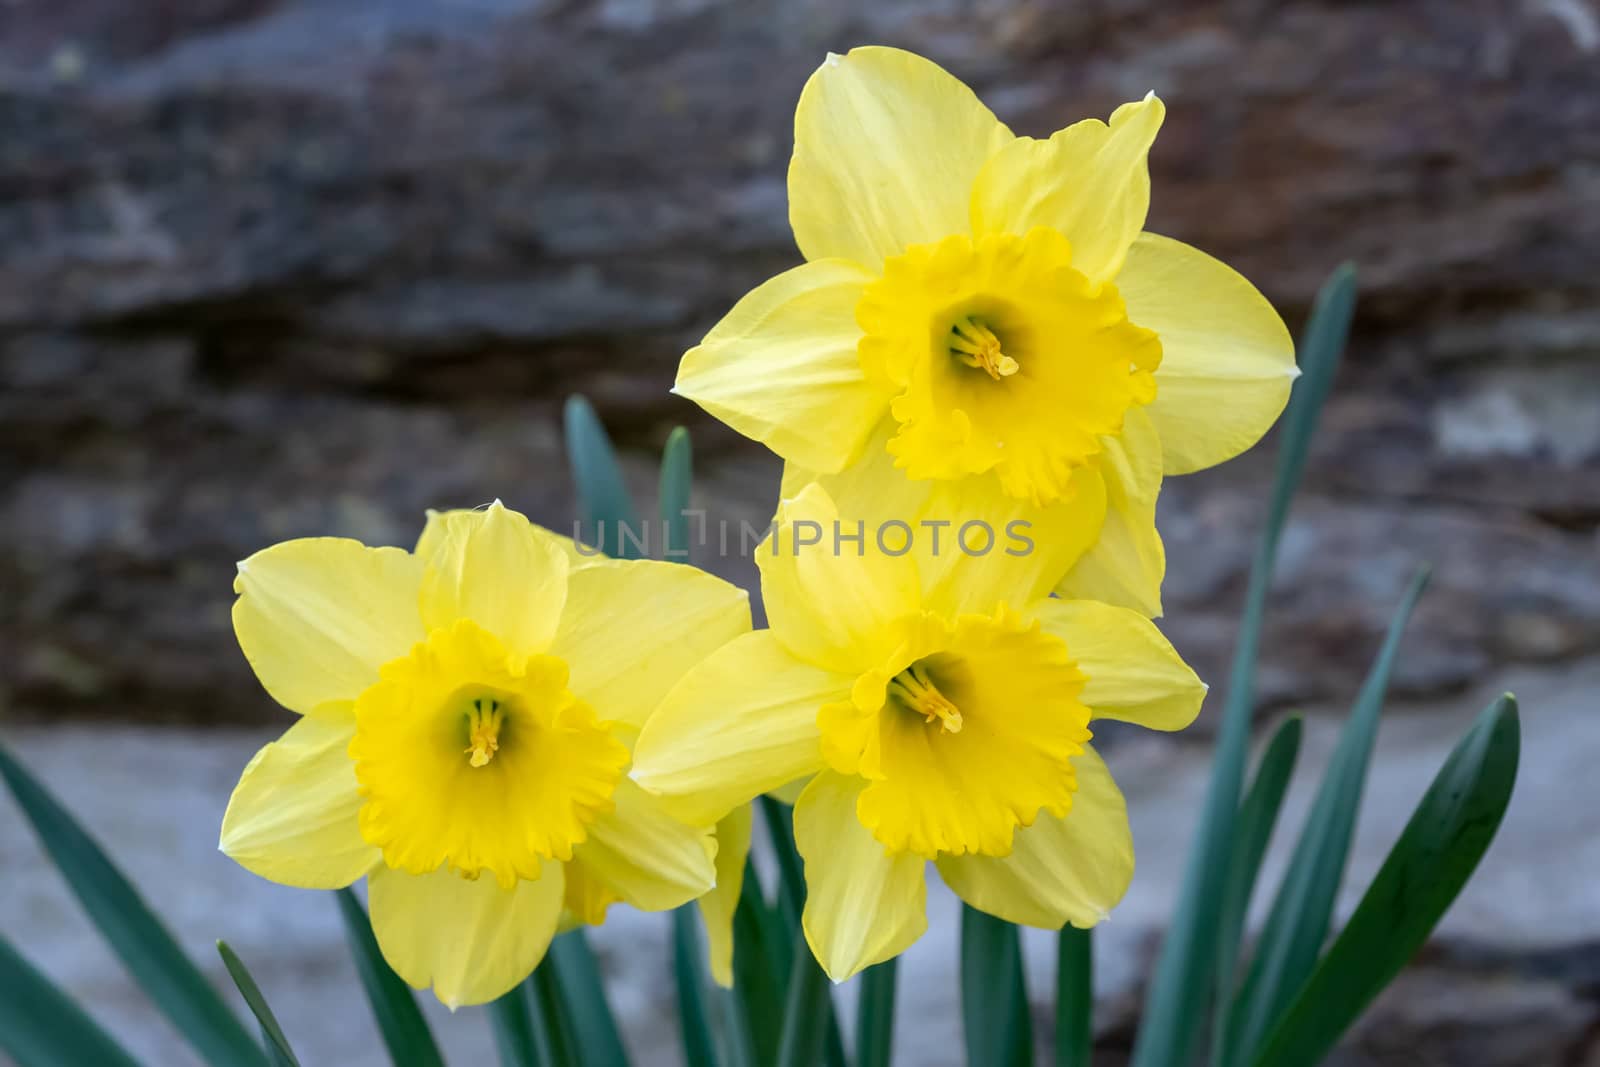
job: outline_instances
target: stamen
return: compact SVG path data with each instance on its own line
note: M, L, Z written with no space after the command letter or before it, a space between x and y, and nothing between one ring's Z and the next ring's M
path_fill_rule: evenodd
M927 723L941 720L943 733L960 733L963 723L962 716L958 708L938 690L925 666L919 662L900 672L887 684L888 693L910 710L924 716Z
M491 698L473 699L473 708L468 714L469 736L470 745L464 752L470 754L469 764L473 767L483 767L492 760L499 747L499 731L503 721L503 711L498 700Z
M960 316L951 328L950 352L966 366L984 370L994 381L1016 374L1020 368L1016 360L1002 352L1000 340L985 323L970 316Z

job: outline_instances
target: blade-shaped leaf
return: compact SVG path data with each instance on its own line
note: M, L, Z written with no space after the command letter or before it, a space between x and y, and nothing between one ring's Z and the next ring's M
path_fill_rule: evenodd
M820 973L801 932L803 910L806 893L802 861L795 844L791 807L764 794L759 801L777 859L780 881L777 909L787 926L795 954L790 965L791 977L799 969L801 957ZM825 1057L829 1067L844 1067L846 1062L841 1035L831 996L825 986L820 997L825 1012L821 1018L825 1033ZM790 987L788 991L791 1002L796 992Z
M443 1067L443 1059L411 989L390 967L379 949L365 910L350 888L336 893L352 957L391 1061L398 1067Z
M0 1050L19 1067L59 1067L70 1064L83 1064L98 1067L138 1067L138 1063L72 1000L20 955L6 938L0 937L0 1020Z
M140 895L76 821L4 747L0 745L0 771L17 802L83 908L141 988L210 1064L261 1066L268 1062L265 1053L205 978L183 952Z
M557 1067L580 1067L585 1061L580 1057L570 1008L555 968L548 966L548 957L521 986L526 994L535 1043L541 1050L546 1062Z
M1290 1067L1319 1062L1372 999L1393 979L1418 950L1469 879L1495 835L1511 797L1519 763L1520 729L1516 701L1507 693L1485 709L1442 766L1349 921L1268 1038L1255 1067Z
M963 1020L968 1063L1010 1067L1028 1067L1032 1062L1031 1021L1017 927L963 904L960 953Z
M530 1009L528 982L515 987L488 1005L494 1039L502 1067L555 1067L555 1062L546 1038L536 1034L532 1013Z
M707 982L703 964L703 952L697 927L695 910L692 905L677 908L672 912L674 972L677 989L680 1030L686 1063L714 1067L719 1063L707 1003Z
M636 558L640 553L639 546L627 535L644 536L609 438L589 403L580 395L567 399L564 415L567 451L585 522L583 540L616 558Z
M1187 1062L1196 1043L1205 1006L1210 1002L1217 963L1217 915L1225 890L1236 815L1242 789L1254 695L1254 677L1265 604L1278 545L1294 492L1302 477L1312 437L1344 347L1355 300L1355 269L1348 264L1336 270L1320 291L1300 348L1301 375L1284 419L1275 479L1265 525L1253 562L1206 799L1177 904L1148 993L1132 1067L1166 1067Z
M626 1067L628 1059L615 1019L610 1009L599 967L581 927L560 935L553 941L542 967L552 968L557 984L563 992L575 1047L586 1062L611 1064Z
M801 934L797 933L777 1060L778 1067L812 1067L824 1061L829 1027L834 1017L829 990L829 980L812 955Z
M756 1062L766 1066L776 1060L793 945L787 927L773 905L767 903L754 862L747 857L742 892L735 911L733 964L734 990L753 1049Z
M1278 1014L1287 1006L1310 975L1326 937L1352 837L1383 702L1404 629L1427 580L1426 569L1415 577L1391 620L1385 641L1355 702L1277 892L1243 984L1228 1019L1222 1046L1226 1051L1225 1063L1247 1063Z
M1293 771L1303 732L1302 718L1292 715L1280 724L1264 752L1251 785L1240 808L1222 908L1218 918L1218 1005L1214 1022L1212 1063L1222 1063L1222 1042L1227 1009L1232 1002L1236 959L1257 876Z
M889 959L862 972L860 994L857 1008L856 1067L889 1067L892 1059L892 1043L894 1024L898 958Z
M1056 1067L1089 1067L1093 1042L1092 1014L1094 998L1092 975L1092 931L1068 926L1059 933L1056 1004Z
M267 1051L277 1064L298 1067L298 1061L279 1023L245 964L225 941L218 940L217 949L226 969L257 1021L267 1044Z
M659 485L659 509L666 538L662 554L666 560L687 560L689 553L689 509L692 478L692 449L688 431L681 426L674 429L668 438L663 452Z

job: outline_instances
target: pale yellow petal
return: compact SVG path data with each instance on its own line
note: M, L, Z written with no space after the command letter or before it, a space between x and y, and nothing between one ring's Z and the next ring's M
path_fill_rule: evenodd
M1162 445L1147 414L1137 407L1128 412L1121 437L1105 438L1099 465L1106 487L1105 518L1097 539L1057 586L1058 595L1070 599L1097 600L1137 610L1150 618L1162 615L1161 587L1165 573L1165 549L1156 526L1156 505L1162 479Z
M566 599L569 565L567 556L554 535L497 502L482 511L454 511L445 513L446 530L427 559L420 599L422 617L430 628L446 627L463 618L470 619L500 639L514 656L546 652L556 631Z
M564 885L562 863L546 860L538 880L520 880L514 889L503 890L492 876L469 880L444 868L420 877L380 865L368 878L372 928L386 960L401 978L416 988L432 988L437 998L451 1008L493 1001L526 978L542 959L556 930L562 907Z
M594 708L599 718L641 727L652 709L689 668L732 639L750 630L749 596L744 590L695 568L677 563L647 560L606 560L593 562L570 572L565 610L549 652L563 659L570 671L568 688Z
M793 812L796 846L804 861L807 896L802 923L808 944L827 975L840 983L867 967L896 956L917 940L927 929L925 859L907 852L891 857L856 817L856 802L865 781L828 771L818 775L802 794Z
M939 484L923 514L921 531L927 542L916 554L927 606L950 615L960 612L991 613L1000 603L1022 603L1049 592L1097 543L1106 514L1107 488L1098 467L1090 464L1074 471L1068 497L1042 508L1004 493L996 480L984 476ZM936 522L950 518L937 549L930 535Z
M1036 227L1046 227L1063 233L1072 245L1072 266L1093 281L1102 282L1116 278L1130 247L1144 225L1151 195L1147 156L1164 117L1164 104L1152 93L1143 100L1122 105L1114 112L1108 124L1095 119L1081 121L1042 141L1021 137L997 152L977 179L971 203L973 231L979 233L998 231L1024 235Z
M739 898L743 890L745 866L750 847L752 823L752 806L744 805L733 810L717 824L716 886L698 899L698 904L707 934L709 964L713 979L725 989L733 985L732 963L734 947L733 924Z
M763 599L769 624L778 639L798 657L833 670L858 671L879 663L899 640L890 623L920 610L917 565L909 556L896 556L882 550L876 539L876 524L862 515L842 515L824 488L814 482L793 499L783 501L774 520L774 532L756 549Z
M1194 722L1208 689L1151 621L1138 612L1097 602L1050 599L1035 604L1028 612L1041 621L1044 629L1065 641L1070 656L1087 678L1079 699L1090 708L1093 718L1124 720L1155 730L1181 730Z
M1286 405L1296 370L1293 339L1277 313L1252 284L1223 263L1184 243L1146 232L1136 240L1116 281L1132 321L1159 334L1164 356L1156 373L1157 395L1148 411L1162 439L1166 473L1181 474L1213 466L1247 450L1271 427Z
M351 700L377 679L380 665L404 654L425 635L416 605L422 565L409 554L397 548L369 548L351 539L309 538L280 543L240 561L233 589L238 595L232 614L236 638L256 675L271 696L286 708L304 713L324 703Z
M456 516L475 513L483 509L448 509L443 511L431 508L426 510L426 522L412 554L425 561L441 546L445 534L452 523L458 521ZM575 568L606 558L600 550L589 546L582 546L571 537L548 531L543 531L567 555L570 565Z
M819 770L823 764L816 716L824 704L846 699L855 676L826 671L794 658L767 629L736 638L688 671L648 719L635 747L632 779L664 798L675 815L687 822L709 825L762 793Z
M357 818L362 801L347 748L355 726L350 705L328 705L302 717L276 741L262 747L248 763L232 795L222 821L219 849L255 874L281 884L312 889L342 889L365 875L380 859L380 853L362 838Z
M1042 814L1032 826L1016 832L1012 853L1006 857L970 856L940 858L936 864L947 885L972 907L1013 923L1056 930L1066 924L1087 928L1106 918L1125 893L1134 871L1134 851L1123 798L1102 759L1090 748L1073 759L1078 785L1072 806L1065 818Z
M893 48L863 47L842 56L831 54L805 85L795 117L795 149L789 172L790 221L802 253L809 259L840 257L877 270L884 258L902 253L908 245L926 243L969 229L968 201L972 184L986 160L1013 136L963 83L927 59Z
M662 911L687 903L711 889L717 879L714 866L717 844L711 828L694 828L669 816L662 802L631 781L624 778L613 796L616 807L589 826L589 839L575 849L573 863L634 907L646 911Z
M784 458L821 470L838 470L854 458L879 417L887 410L889 396L865 380L856 347L861 334L854 312L863 289L874 277L860 266L844 260L816 260L780 274L749 293L681 361L674 390L741 433L763 443Z
M994 478L985 475L955 480L911 480L898 470L883 444L896 432L892 418L879 424L860 461L838 474L819 475L790 463L783 468L783 497L796 497L813 480L833 498L838 513L850 519L850 533L855 530L855 517L865 517L866 541L883 554L903 553L915 562L925 607L947 613L992 611L999 602L1022 603L1050 590L1095 542L1105 510L1105 488L1098 465L1079 468L1068 497L1043 509L1005 494Z

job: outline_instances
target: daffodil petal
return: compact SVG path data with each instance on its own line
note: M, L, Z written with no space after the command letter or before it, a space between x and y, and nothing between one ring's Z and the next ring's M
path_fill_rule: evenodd
M1181 474L1214 466L1248 449L1268 430L1286 406L1296 370L1293 339L1277 313L1252 284L1223 263L1184 243L1146 232L1135 241L1116 281L1132 321L1159 334L1164 355L1156 374L1157 394L1148 411L1162 439L1166 474Z
M716 825L716 886L697 900L706 930L710 970L714 981L725 989L733 986L733 921L739 898L743 888L745 866L750 846L752 822L752 806L744 805L733 810Z
M303 714L324 703L351 700L377 679L380 665L405 653L426 635L417 611L417 594L422 574L421 562L399 548L369 548L354 540L338 538L305 538L281 543L256 553L238 564L232 618L237 639L256 676L276 702Z
M514 889L502 889L493 877L465 878L445 868L420 877L380 865L369 877L369 903L374 933L387 962L401 978L416 988L432 988L437 998L451 1008L488 1002L510 990L529 975L544 956L561 916L564 885L562 863L546 860L539 879L518 881Z
M1062 598L1093 600L1129 607L1153 618L1162 615L1161 587L1165 572L1165 550L1156 525L1156 505L1162 479L1162 443L1145 411L1136 408L1128 411L1121 436L1105 438L1099 466L1106 485L1106 514L1097 539L1056 588Z
M927 606L950 615L963 612L989 613L1002 603L1021 603L1046 593L1096 545L1107 513L1107 486L1097 465L1086 465L1074 471L1070 495L1043 508L1005 494L991 478L974 478L940 484L923 516L924 523L951 516L940 551L935 554L931 540L917 556Z
M852 533L856 519L866 515L866 541L881 553L904 552L916 565L924 607L949 614L992 611L1000 602L1023 603L1054 587L1096 540L1106 509L1106 489L1098 464L1081 467L1074 475L1071 493L1061 501L1043 508L1007 495L990 476L952 480L911 480L898 470L883 445L894 432L894 420L886 418L876 430L860 461L838 474L818 474L792 464L784 467L782 495L795 498L813 481L833 498L838 514L848 520Z
M846 260L824 259L807 263L776 276L746 295L681 361L674 389L741 433L765 444L782 457L822 470L838 470L853 459L878 418L887 410L888 394L865 380L856 347L862 332L855 319L855 307L872 274Z
M840 983L867 967L899 955L927 930L925 859L909 852L891 856L856 817L856 802L865 781L828 771L818 775L802 794L793 812L796 845L805 865L807 896L802 923L807 942L827 975Z
M838 671L858 671L881 662L896 640L888 624L920 609L917 564L909 557L884 553L865 517L874 511L842 516L825 489L815 482L779 506L773 533L756 549L768 622L779 641L802 659Z
M863 47L842 56L831 53L803 89L795 117L795 148L789 171L790 222L806 259L844 257L876 271L886 257L967 229L969 190L986 161L1013 136L965 85L931 61L911 53L886 47Z
M358 814L362 801L347 748L356 724L349 704L326 706L297 720L277 741L265 745L247 764L223 817L219 848L246 869L280 884L313 889L336 889L351 885L380 861L380 853L360 836Z
M1087 678L1079 698L1090 710L1093 718L1124 720L1152 729L1171 731L1184 729L1195 720L1208 689L1151 621L1135 611L1092 601L1048 599L1037 603L1029 612L1041 621L1044 630L1064 640L1070 656Z
M499 638L514 656L546 652L554 636L566 601L569 566L567 556L554 535L497 502L482 511L454 511L445 513L446 530L427 559L420 597L421 614L429 629L448 626L465 617Z
M599 718L641 727L657 703L687 670L717 648L750 629L749 596L744 590L695 568L672 562L606 559L575 569L569 576L567 603L549 651L563 660L570 670L569 689L594 708Z
M1046 141L1020 137L997 152L977 178L971 201L972 229L976 233L1000 231L1023 235L1040 226L1060 231L1072 244L1072 267L1097 283L1115 278L1147 215L1151 188L1146 157L1164 118L1164 104L1152 93L1142 100L1120 106L1107 124L1096 119L1084 120L1057 132Z
M690 670L668 694L643 727L635 749L632 776L642 786L666 799L673 814L686 822L707 826L760 794L817 771L823 766L816 715L824 704L847 698L855 676L827 671L798 660L781 645L769 629L737 637Z
M1013 923L1056 930L1067 923L1087 929L1104 919L1125 894L1134 870L1134 851L1123 797L1102 759L1089 747L1073 759L1078 786L1069 813L1060 818L1045 813L1030 827L1016 831L1012 853L1004 857L975 856L941 857L936 866L947 885L970 906Z
M425 526L413 550L414 555L424 561L431 557L441 544L451 524L460 520L456 516L472 514L483 509L451 509L441 510L429 508L426 512ZM570 567L575 568L607 559L599 549L580 545L571 537L541 530L567 555Z
M713 861L718 847L712 830L689 826L671 817L660 801L626 778L619 784L613 798L616 807L589 826L589 839L575 849L573 863L613 890L624 901L643 911L662 911L687 903L711 889L717 879Z

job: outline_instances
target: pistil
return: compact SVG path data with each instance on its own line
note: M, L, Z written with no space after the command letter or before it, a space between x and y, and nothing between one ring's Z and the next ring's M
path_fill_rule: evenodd
M943 733L960 733L963 724L962 716L957 706L941 693L923 664L915 663L892 678L887 687L888 694L912 711L922 715L927 723L941 720Z
M957 319L951 328L950 352L966 366L984 370L994 381L1016 374L1020 368L1016 360L1003 353L1000 339L982 320L963 315Z
M504 717L502 706L498 700L491 698L481 698L472 700L472 709L467 713L469 733L469 747L463 751L470 755L469 764L476 768L485 766L493 759L499 747L499 733Z

